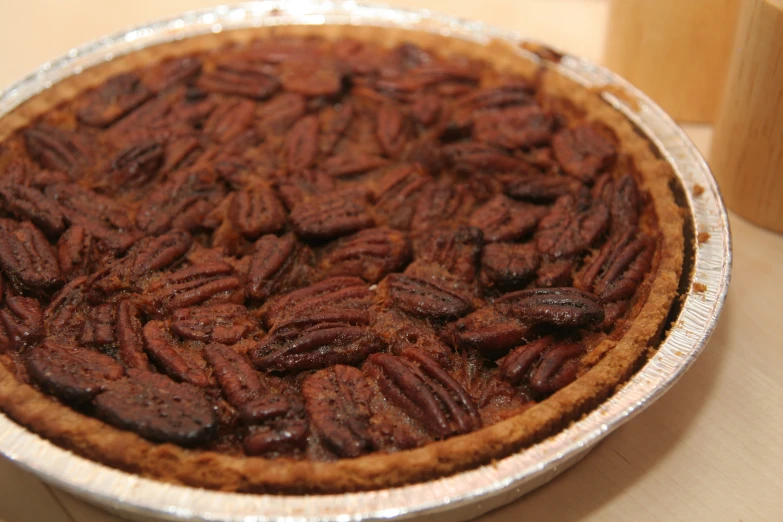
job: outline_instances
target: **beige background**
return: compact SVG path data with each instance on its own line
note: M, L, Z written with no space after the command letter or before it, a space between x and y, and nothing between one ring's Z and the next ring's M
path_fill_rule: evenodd
M732 287L719 325L704 354L685 377L665 397L608 438L575 467L556 480L520 500L483 517L481 522L552 521L698 521L741 522L783 520L783 290L783 236L768 233L732 215L735 251ZM92 0L0 0L0 86L6 85L76 45L129 25L213 3L205 0L134 0L119 2ZM395 0L388 3L409 7L427 7L517 30L596 61L601 61L609 0ZM45 485L0 458L0 520L7 522L116 522L121 519L90 506L65 493ZM686 129L705 154L709 146L712 129L688 125Z

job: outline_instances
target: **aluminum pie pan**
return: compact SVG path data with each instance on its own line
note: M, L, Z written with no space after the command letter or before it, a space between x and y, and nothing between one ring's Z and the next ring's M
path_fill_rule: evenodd
M682 130L652 101L620 77L584 59L565 54L556 71L588 87L602 87L602 98L625 115L671 165L681 186L680 202L690 213L690 232L708 232L711 240L700 244L692 241L691 267L684 289L701 283L703 292L685 291L679 313L654 356L617 392L582 419L561 432L525 450L491 464L437 480L397 488L337 495L258 495L220 492L168 484L140 477L87 460L57 446L0 415L0 452L44 481L101 506L141 521L151 518L215 521L338 521L413 518L432 520L467 520L509 502L548 481L578 461L603 438L659 398L690 366L704 347L714 329L727 292L731 268L731 244L727 214L715 182L703 158ZM310 0L297 2L263 1L194 11L107 36L69 52L66 56L42 66L34 73L0 93L0 118L31 98L60 81L113 58L154 45L226 30L278 25L358 25L401 28L432 33L479 43L501 40L516 46L521 56L536 62L539 57L517 45L528 40L518 33L431 12L359 4Z

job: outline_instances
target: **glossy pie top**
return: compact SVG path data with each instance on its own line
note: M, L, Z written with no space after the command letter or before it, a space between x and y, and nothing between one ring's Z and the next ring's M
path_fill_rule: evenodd
M356 41L290 37L261 40L165 61L111 79L49 113L8 140L0 147L0 347L4 364L21 380L77 411L147 439L228 454L324 461L413 448L482 428L518 414L572 382L586 369L585 359L602 340L620 337L646 297L646 285L661 250L657 222L632 160L608 126L589 120L575 103L539 90L538 78L500 74L488 63L455 56L444 58L409 43L389 49Z

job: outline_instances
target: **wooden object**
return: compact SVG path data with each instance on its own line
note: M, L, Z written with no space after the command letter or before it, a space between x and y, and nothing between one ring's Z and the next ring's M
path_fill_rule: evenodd
M604 62L608 67L627 79L647 94L674 118L679 121L709 123L714 121L721 98L723 82L727 71L740 0L611 0Z
M783 0L745 0L726 89L726 93L716 125L711 158L711 164L728 207L754 223L778 232L783 232Z

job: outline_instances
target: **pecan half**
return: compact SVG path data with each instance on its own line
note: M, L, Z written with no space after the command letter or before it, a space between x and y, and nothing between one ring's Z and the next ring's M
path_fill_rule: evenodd
M620 248L625 244L632 239L632 234L626 233L617 241L613 241L611 238L604 242L601 248L591 256L585 259L585 263L581 270L575 274L573 286L581 290L588 292L593 291L596 280L605 268L610 256L616 255L616 248Z
M540 256L534 245L525 244L493 243L485 246L481 260L482 270L481 283L488 288L498 288L506 290L518 289L524 287L534 276L540 264Z
M305 402L305 407L313 429L331 450L341 457L356 457L373 449L373 443L370 431L370 412L368 407L373 395L372 389L361 371L349 366L338 365L318 371L306 378L302 383L302 392Z
M469 84L477 82L480 78L481 74L480 68L468 62L458 63L439 60L432 60L421 64L413 68L409 71L411 75L418 78L422 85L426 85L445 82L457 82Z
M613 166L617 157L617 150L615 144L607 135L608 131L594 123L584 123L575 127L565 129L557 133L552 141L552 147L556 159L566 173L584 182L592 182L598 173Z
M5 210L20 219L30 221L50 236L56 236L62 233L65 228L65 218L59 206L53 201L45 196L39 189L12 182L0 185L0 202Z
M271 424L258 427L253 425L249 434L245 439L243 446L245 453L249 455L258 455L273 456L297 450L307 443L308 425L306 420L295 417L291 413L286 417L280 420L275 419Z
M342 74L334 64L322 60L314 61L306 60L298 63L288 62L284 64L280 76L280 81L283 87L288 91L302 94L306 96L333 96L340 93L342 89Z
M600 201L595 201L585 207L577 202L571 195L559 198L548 214L540 221L536 237L536 243L539 250L543 253L556 258L571 256L586 251L606 231L609 221L609 213L605 204Z
M145 345L145 350L149 357L170 376L179 382L188 382L196 386L205 387L210 386L210 380L203 366L203 362L195 350L180 345L170 334L164 322L160 321L151 321L143 326L143 334Z
M42 189L47 186L59 183L68 183L72 179L64 172L52 170L29 171L25 172L18 178L15 175L15 163L12 159L7 168L7 180L26 186Z
M579 368L579 358L584 352L584 347L578 343L570 343L553 346L549 349L530 377L530 389L541 394L552 393L569 384L575 379Z
M507 173L511 172L530 173L535 173L535 169L519 158L514 157L495 147L475 142L456 142L443 147L444 156L448 163L459 173L470 175L480 172Z
M121 300L117 307L115 320L116 336L119 347L118 356L126 368L149 369L149 363L144 350L143 330L138 308L130 299Z
M77 116L84 124L100 127L109 125L140 105L152 96L150 92L135 73L125 73L112 77L89 95L85 106L78 110Z
M305 39L280 35L278 38L255 41L243 54L243 60L247 60L254 64L260 62L280 64L302 62L309 63L323 59L328 59L323 48L316 39Z
M115 306L110 303L103 303L89 309L83 325L81 333L78 339L81 345L94 345L96 346L113 344L115 340Z
M458 106L469 106L472 110L487 109L495 109L503 107L523 105L531 105L535 100L531 95L535 91L528 85L501 85L477 89L455 101Z
M128 209L121 203L116 200L100 194L76 184L67 184L61 183L48 186L45 191L46 195L55 200L60 204L64 211L67 219L73 223L79 224L89 229L93 221L107 227L111 227L118 230L133 229L133 224L129 216ZM80 220L79 216L85 218Z
M148 291L148 298L155 310L166 310L170 311L180 308L198 305L203 303L238 302L243 298L238 291L240 287L240 279L235 275L234 270L230 265L222 262L207 262L181 269L150 284Z
M444 320L453 319L468 313L472 307L470 301L464 296L457 292L431 281L416 277L411 277L396 273L389 275L386 279L389 297L393 305L402 310L420 317L435 320Z
M253 350L251 357L255 367L262 370L282 372L322 368L336 364L355 364L361 362L370 354L384 348L380 338L372 331L363 327L347 326L338 322L321 322L303 329L287 329L267 335Z
M322 165L325 172L329 175L336 178L342 178L354 176L368 172L388 164L388 160L382 157L359 153L351 153L351 155L333 156L324 161Z
M449 365L453 350L440 339L434 329L424 321L394 309L376 311L372 316L372 327L382 338L388 347L388 352L397 355L401 354L405 348L416 348L445 365Z
M227 345L231 345L238 342L256 327L256 322L244 306L237 304L225 303L208 306L178 309L173 312L171 323L171 331L182 338L197 341L219 343Z
M211 113L204 125L203 132L218 143L226 144L237 137L251 125L254 119L255 104L250 100L234 98L226 100L215 108Z
M440 184L431 184L423 189L419 198L411 223L411 229L415 231L427 230L446 223L452 225L464 220L472 207L474 200L466 185Z
M443 387L457 404L458 411L452 410L453 406L446 404L451 411L460 433L472 431L481 427L481 418L472 398L461 385L446 372L443 367L421 350L409 348L402 352L402 357L413 362L424 375L437 382ZM442 395L438 395L442 400ZM444 402L448 403L447 398Z
M431 62L435 57L429 52L415 44L409 43L398 44L392 52L399 57L402 66L409 69Z
M281 133L288 129L293 123L301 118L306 113L306 100L302 95L291 93L281 93L271 99L257 110L256 118L267 133L274 134Z
M9 220L1 220L0 225L0 266L14 283L33 290L49 290L61 283L62 279L55 252L43 234L31 222L24 222L17 224Z
M75 225L70 227L61 235L57 245L57 254L60 271L64 278L69 279L80 276L86 275L91 269L91 262L94 256L94 251L95 247L92 236L82 226Z
M522 238L534 231L540 219L547 215L547 208L539 206L516 202L503 195L496 195L471 215L469 225L480 228L483 232L484 238L486 242L512 241Z
M153 98L144 103L105 130L106 140L116 149L124 148L129 144L156 138L164 142L174 135L185 131L185 127L179 126L171 128L164 123L170 117L174 101L171 97L164 98Z
M556 175L558 168L557 164L553 156L552 148L542 147L517 152L517 154L542 172L552 176ZM579 185L582 185L579 181L569 176L561 176L566 179L575 182Z
M425 136L409 143L406 147L402 156L402 160L410 164L414 164L425 173L436 176L444 170L443 156L440 143L430 136ZM464 182L469 185L472 181L469 179Z
M362 80L355 83L359 86L354 89L354 94L382 103L389 103L390 100L402 101L410 101L418 88L422 87L422 83L416 79L409 76L381 78L370 80Z
M531 334L532 326L500 313L495 308L482 308L447 326L440 336L449 345L460 348L472 348L491 357L504 353L523 342Z
M234 63L220 63L213 72L202 74L196 83L203 90L222 94L242 96L255 99L266 99L279 88L279 80L261 71L245 70L238 70Z
M257 374L245 357L232 349L221 344L208 344L204 349L204 356L213 368L213 374L217 380L230 404L237 408L242 407L260 396L262 392L262 387Z
M300 306L297 315L290 315L276 322L269 333L277 335L281 339L290 337L291 335L311 327L315 328L322 324L326 328L341 326L366 326L370 324L371 315L367 310L357 307L358 299L353 300L349 298L344 300L340 299L347 294L355 293L356 289L345 291L336 292L336 298L341 301L334 307L327 307L321 299L313 299L311 303L302 303L311 305L310 307Z
M214 173L201 169L192 169L175 173L143 202L139 208L136 217L136 225L142 230L149 234L160 234L172 228L179 228L185 230L192 230L202 225L204 218L217 204L223 197L223 192L220 186L215 183L216 179Z
M160 172L167 174L181 168L186 168L195 162L202 152L200 141L195 136L189 135L179 136L170 140L166 147L165 158L162 166Z
M40 125L24 131L25 144L30 155L38 164L44 168L51 169L67 173L73 176L78 175L78 170L87 163L88 152L77 140L74 135L63 130L44 125Z
M291 171L303 170L309 167L314 163L319 151L318 143L319 127L319 122L317 116L313 115L309 115L296 122L287 134L283 142L282 156L284 165Z
M473 281L476 275L479 260L484 242L482 230L474 227L461 226L453 229L438 229L431 231L415 242L415 258L426 263L433 263L442 267L461 280L469 283Z
M518 319L534 324L544 323L562 327L586 327L599 324L604 320L604 313L594 295L572 288L548 288L542 289L523 290L506 294L496 301L501 311Z
M277 419L295 419L301 417L302 411L302 406L299 399L292 394L288 388L276 389L282 387L274 387L262 396L256 399L251 400L238 409L239 416L243 423L249 425L268 424L274 424ZM251 369L257 376L264 375L257 373L251 366ZM266 380L271 377L265 374ZM262 388L266 387L262 382Z
M629 301L622 301L618 302L610 302L604 303L605 318L603 323L600 327L603 331L616 325L627 312L629 308Z
M263 189L256 190L244 190L235 192L229 208L228 217L240 232L248 239L256 239L265 234L273 233L282 229L286 222L286 215L285 210L280 202L271 190Z
M514 176L504 189L505 194L515 199L524 200L535 202L547 202L554 201L563 196L571 194L575 195L585 187L581 182L573 178L566 176L560 176L537 174L530 174L522 176Z
M152 180L163 166L165 154L165 149L158 141L149 140L129 146L122 151L113 159L109 175L113 185L118 188L138 187Z
M294 230L302 237L309 239L330 239L346 235L374 226L374 220L361 196L353 193L335 192L311 199L307 204L298 204L292 209L290 217Z
M564 387L575 380L579 367L579 358L585 351L583 346L576 342L565 340L557 340L551 337L544 337L523 346L518 347L502 360L500 366L500 372L504 379L514 384L524 383L532 390L541 395L548 395Z
M47 335L54 337L70 337L78 334L84 319L84 307L86 303L86 291L87 277L79 277L68 283L53 296L49 304L44 311L45 326Z
M520 107L514 107L498 110L483 111L476 116L474 121L473 136L477 141L509 149L513 149L547 144L551 139L555 121L554 115L544 112L539 106L532 105Z
M372 296L367 285L362 279L355 277L333 277L278 297L265 308L263 316L266 325L270 328L280 325L291 319L310 317L330 307L336 313L341 313L346 310L362 310L364 315L371 302Z
M332 177L319 170L303 170L284 173L282 177L276 180L275 184L282 200L288 209L292 209L297 205L306 201L318 195L329 193L335 189L335 183Z
M64 400L78 403L87 401L106 389L110 381L120 379L125 373L123 367L108 356L91 350L46 341L26 352L26 365L31 377L47 391Z
M163 269L172 265L182 258L189 249L192 243L192 237L186 231L174 230L153 238L147 238L136 244L128 256L134 259L131 275L138 277Z
M201 60L196 56L186 56L184 57L177 57L168 59L160 63L158 67L151 68L144 77L144 83L155 93L165 90L179 83L187 82L191 80L200 73L203 65Z
M189 249L192 243L192 237L186 231L175 230L156 237L148 237L141 240L134 245L125 257L108 264L105 268L94 273L90 276L89 283L91 293L90 298L94 301L98 301L117 292L130 290L139 291L138 284L140 280L151 277L157 272L175 264L182 258Z
M475 405L467 392L433 360L419 352L412 350L405 353L404 358L385 354L375 354L369 357L363 369L369 376L377 381L382 393L395 405L416 421L435 438L444 438L452 435L470 432L481 427L481 421Z
M373 228L364 230L337 241L334 247L321 261L318 269L325 277L342 276L358 276L370 283L376 283L387 274L402 269L410 257L411 253L410 246L405 233L385 228Z
M198 389L186 383L176 383L165 376L131 368L128 372L128 378L112 382L94 401L96 415L104 421L121 429L132 431L145 438L155 442L169 442L185 446L193 446L209 441L216 435L218 422L212 406Z
M386 155L393 158L398 157L402 151L408 139L407 132L407 117L399 107L390 103L385 103L380 106L376 115L376 137L381 148Z
M73 225L81 226L110 250L125 251L138 237L126 207L117 201L75 184L62 184L49 185L45 190L45 194L59 203L67 220Z
M604 264L604 268L594 284L593 291L603 302L620 301L632 297L638 287L651 268L656 246L655 240L648 236L642 235L634 239L628 239L619 243Z
M629 230L635 230L639 221L641 206L641 197L637 183L632 174L628 173L610 183L613 189L610 198L608 202L611 216L610 235L616 238L623 232Z
M10 349L18 349L37 342L43 334L43 315L40 303L33 298L18 296L7 297L4 307L0 308L0 351L6 351Z
M311 254L308 248L298 243L291 234L279 238L273 235L267 235L258 240L255 245L255 251L251 258L247 276L246 293L250 298L262 300L300 285L302 280L306 278L309 269L307 265L310 260Z
M513 384L517 384L528 378L531 371L534 367L541 359L542 354L554 344L554 338L547 336L523 345L513 350L505 357L500 362L499 368L501 376L507 381Z
M562 287L570 286L572 279L572 273L575 267L575 261L571 259L561 259L559 260L547 260L543 261L537 273L537 277L534 285L541 288ZM579 287L581 290L586 288Z
M378 181L374 191L375 199L375 212L379 218L379 222L393 228L404 230L408 230L417 207L417 202L421 196L423 188L431 181L430 177L422 173L420 169L410 166L404 165L390 170Z
M319 135L319 149L322 154L327 155L331 154L337 144L345 134L353 119L355 110L350 102L346 102L326 108L319 113L320 132Z
M442 109L441 99L437 94L425 94L416 95L410 107L411 116L420 124L428 127L434 124L437 120L441 113Z

